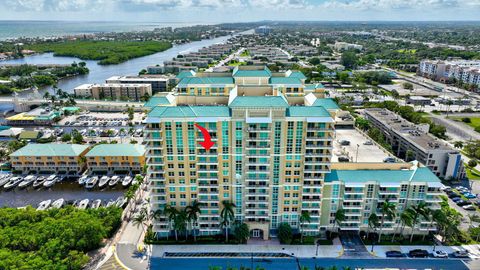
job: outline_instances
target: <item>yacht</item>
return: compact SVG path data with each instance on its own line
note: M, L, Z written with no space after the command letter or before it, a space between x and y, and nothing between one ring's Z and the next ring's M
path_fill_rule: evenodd
M87 208L89 203L89 199L83 199L85 200L81 200L78 204L78 208L81 209L85 209Z
M62 198L59 199L55 201L51 204L51 208L55 208L57 209L62 208L65 203L65 200Z
M101 206L101 202L103 202L99 199L98 199L96 200L95 200L92 202L90 207L93 209L96 209L100 207Z
M21 177L11 177L8 182L4 185L4 189L7 190L15 188L19 183L23 181L23 178Z
M99 183L99 188L101 188L106 187L108 183L110 180L111 179L107 176L104 176L100 178Z
M88 189L93 189L97 183L98 181L98 177L96 176L94 176L90 178L86 181L85 186Z
M116 186L120 179L120 177L115 175L116 176L112 176L109 182L109 186L111 187Z
M43 184L44 187L51 187L56 183L58 179L56 175L55 174L51 174L53 175L48 176Z
M11 177L11 175L2 175L2 177L0 179L0 187L4 186L7 182L8 183Z
M122 182L122 186L125 187L129 186L131 183L133 179L131 176L125 176Z
M88 179L88 175L85 175L81 176L78 180L78 184L82 186L86 184L84 183L86 183Z
M43 176L39 176L33 183L33 187L35 187L33 188L42 187L45 181L46 181L46 177Z
M127 203L127 199L122 196L123 197L119 197L115 202L115 206L122 208L123 208L123 206Z
M48 209L49 205L50 207L51 202L50 198L49 200L42 201L37 208L37 210L44 210Z
M37 177L33 175L30 175L26 176L23 180L18 186L20 188L25 188L34 182L37 178Z

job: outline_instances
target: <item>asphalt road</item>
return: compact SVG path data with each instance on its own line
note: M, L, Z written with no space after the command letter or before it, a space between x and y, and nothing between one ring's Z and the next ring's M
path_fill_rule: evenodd
M152 258L150 266L150 269L154 270L158 269L165 270L181 270L185 269L194 270L203 270L218 266L225 270L228 267L240 268L242 266L255 269L259 267L269 270L289 270L304 269L302 267L306 267L310 270L314 270L315 266L322 267L328 267L335 266L340 269L344 267L375 269L428 269L437 270L444 269L465 270L469 269L463 261L456 259L412 259L408 258L402 259L376 259L372 258L364 259L319 258L315 259L298 259L298 261L294 258L283 259L235 258ZM473 267L470 269L478 269Z

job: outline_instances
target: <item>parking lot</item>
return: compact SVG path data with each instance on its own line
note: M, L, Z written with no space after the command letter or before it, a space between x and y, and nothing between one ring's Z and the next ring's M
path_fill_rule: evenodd
M125 113L106 113L90 112L86 112L81 114L67 116L58 123L59 126L76 127L116 127L127 126L129 122L129 116ZM134 113L134 117L132 121L135 126L142 123L143 113Z
M475 193L474 191L467 187L460 185L456 185L458 186L442 188L446 195L449 197L448 202L449 206L453 208L459 212L463 215L461 225L462 229L468 229L470 226L470 221L468 217L470 215L478 215L478 211L480 204L480 194ZM478 225L478 222L472 222L472 225Z
M377 144L367 137L365 136L355 129L337 129L336 132L336 139L333 144L334 148L333 153L333 162L339 162L339 158L348 158L348 162L382 162L386 158L390 156L380 148ZM348 145L344 142L349 142Z

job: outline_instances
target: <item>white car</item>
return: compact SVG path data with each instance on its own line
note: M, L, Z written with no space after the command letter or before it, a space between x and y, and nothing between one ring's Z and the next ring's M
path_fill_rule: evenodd
M433 257L438 258L448 258L448 253L444 252L446 251L436 250L438 251L435 251L431 254L433 254Z

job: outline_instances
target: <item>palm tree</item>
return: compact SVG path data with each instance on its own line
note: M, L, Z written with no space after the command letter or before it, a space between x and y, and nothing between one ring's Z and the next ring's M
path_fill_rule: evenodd
M346 219L345 212L345 211L342 207L335 212L334 221L333 231L335 231L336 224L337 225L340 227L341 223Z
M202 203L201 203L196 200L192 202L192 204L186 207L187 217L191 224L192 233L194 237L194 241L196 242L196 234L194 226L197 224L198 218L198 214L200 214L201 210Z
M178 214L178 210L170 205L166 205L164 209L164 213L167 218L168 222L168 228L167 241L170 234L171 226L173 222ZM176 238L178 242L178 239L177 232L175 231Z
M421 216L425 216L425 213L426 205L423 201L416 205L412 205L410 209L411 209L412 213L412 229L410 238L410 242L412 242L416 224L418 223L419 219Z
M183 210L176 212L178 213L175 217L173 226L175 231L176 241L178 241L178 231L184 231L186 240L188 236L186 230L187 232L187 227L186 225L188 221L187 213L186 212L184 208Z
M368 233L368 237L370 233L370 229L373 229L374 231L375 232L379 224L379 220L378 216L374 213L371 213L368 219L368 226L369 228Z
M137 228L140 226L142 226L142 234L145 230L145 228L148 224L148 216L146 210L146 208L142 208L140 212L135 216L132 222L133 222L133 226L134 224ZM139 242L142 235L141 233L138 240Z
M385 199L387 200L381 205L381 221L379 238L379 242L381 242L381 236L382 236L385 219L391 220L395 218L396 216L396 205L393 203L389 202L389 199Z
M151 212L150 215L150 219L153 221L160 221L162 216L163 216L163 211L160 209L156 209L156 210ZM156 237L156 232L154 232L154 236Z
M45 92L43 96L43 97L47 102L50 98L50 93L49 92Z
M56 96L55 95L51 95L50 98L50 99L52 103L52 105L54 105L56 100L57 100Z
M301 239L301 243L303 243L303 226L305 222L308 223L312 222L311 221L311 217L308 211L302 211L300 217L299 216L300 229Z
M225 199L222 203L223 208L220 214L221 220L221 224L220 222L221 227L225 228L226 243L228 243L228 230L230 226L232 221L234 220L234 208L236 207L234 203L230 201L226 200Z
M399 226L401 226L400 236L401 235L403 235L403 233L405 226L411 226L412 224L412 216L411 211L406 210L402 212L402 213L400 216L400 221L394 234L392 238L392 242L396 241L395 240L396 232L397 231Z

